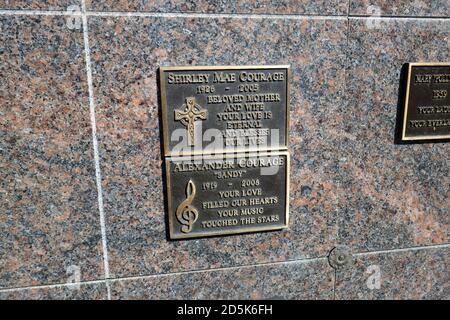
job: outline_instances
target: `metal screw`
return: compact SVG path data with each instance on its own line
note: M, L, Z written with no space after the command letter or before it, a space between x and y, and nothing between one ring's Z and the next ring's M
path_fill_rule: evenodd
M352 258L352 255L350 250L351 249L346 246L337 246L331 250L328 257L330 265L334 268L336 269L341 268L347 265L351 262Z

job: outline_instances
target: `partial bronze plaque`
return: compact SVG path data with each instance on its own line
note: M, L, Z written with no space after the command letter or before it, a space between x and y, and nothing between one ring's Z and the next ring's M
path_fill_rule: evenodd
M402 140L406 141L411 140L425 140L450 139L450 63L410 63L408 67L407 84L404 111L402 134Z
M189 157L171 157L166 159L167 190L170 237L173 239L190 238L282 229L288 226L289 176L289 157L288 152L265 152L261 153L212 155Z
M290 66L234 66L210 67L160 67L160 78L164 144L164 152L166 156L196 154L236 152L287 149L289 114L289 92Z

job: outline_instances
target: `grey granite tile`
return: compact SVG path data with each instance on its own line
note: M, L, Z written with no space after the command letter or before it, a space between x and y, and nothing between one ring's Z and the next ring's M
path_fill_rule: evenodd
M350 24L349 50L350 62L347 79L350 104L343 115L345 124L346 154L343 164L346 172L345 180L349 207L340 213L339 235L342 243L351 246L355 252L381 250L447 243L449 242L450 199L450 143L435 143L400 145L394 143L401 68L404 63L416 61L450 61L450 39L448 35L450 31L450 20L424 19L381 19L378 25L367 24L368 19L351 19Z
M300 14L323 15L346 15L348 10L348 0L282 0L278 1L266 0L237 0L237 12L240 13L265 14Z
M450 2L447 0L392 0L388 1L380 0L351 0L350 5L350 14L370 16L397 16L420 17L430 16L431 17L450 17Z
M345 209L347 200L339 158L341 147L341 111L346 102L345 94L346 33L347 19L302 19L182 18L123 17L117 18L90 17L89 24L99 146L103 176L103 185L111 275L115 277L143 275L210 268L224 267L325 256L336 243L337 233L337 213ZM180 65L245 65L249 64L291 64L293 71L291 87L291 119L290 150L292 154L290 220L289 230L185 241L167 241L166 233L161 161L157 72L159 66Z
M0 87L0 288L30 286L65 282L69 276L67 268L80 267L81 280L95 279L103 275L101 241L90 122L82 32L69 30L66 26L64 17L1 16L0 21L0 37L2 61L0 67L1 78Z
M245 267L221 270L215 270L158 276L116 281L111 282L111 293L112 299L202 299L210 300L215 299L333 299L334 271L328 264L326 259L304 262L291 262L269 265Z
M76 6L81 7L81 0L0 0L0 9L25 10L52 10L50 11L59 10L66 10L70 8Z
M228 0L189 0L185 1L175 0L118 0L120 1L112 0L86 0L86 3L88 10L97 11L111 11L134 12L187 12L210 13L217 13L236 12L236 0L226 1Z
M0 300L108 300L106 283L96 283L94 284L66 285L46 287L25 288L14 290L0 291Z
M322 15L346 15L348 8L348 0L280 0L276 1L270 0L190 0L186 1L174 0L122 0L118 1L112 0L86 0L87 6L90 10L99 11L117 11L150 12L184 12L207 13L236 13L267 14L299 14Z
M393 299L397 300L414 299L433 299L431 300L442 299L446 300L450 299L450 285L449 268L450 246L439 248L401 251L397 252L371 253L355 257L353 266L337 272L336 277L336 299Z

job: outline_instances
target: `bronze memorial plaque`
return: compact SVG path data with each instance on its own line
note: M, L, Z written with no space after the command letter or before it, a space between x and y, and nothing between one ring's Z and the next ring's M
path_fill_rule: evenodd
M289 66L232 66L228 67L160 67L161 94L164 143L164 152L166 156L190 154L270 150L286 148L289 117L288 103L290 70Z
M406 95L403 113L402 141L425 140L437 140L450 138L450 63L410 63L408 67Z
M286 228L288 223L289 165L289 156L287 152L274 152L265 153L215 156L175 157L166 160L166 170L168 190L168 202L170 235L172 239L197 237L250 232L281 229Z
M289 114L289 92L290 66L226 66L220 67L160 67L160 77L167 200L170 239L181 239L284 229L288 227L289 181L289 153L287 149Z

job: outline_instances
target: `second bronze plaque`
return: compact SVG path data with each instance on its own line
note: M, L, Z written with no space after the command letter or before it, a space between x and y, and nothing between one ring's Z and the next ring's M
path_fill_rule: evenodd
M166 161L167 189L170 238L175 239L274 230L286 228L288 223L289 175L289 155L286 151L254 154L228 154L220 156L170 157Z
M450 63L410 63L408 67L407 82L402 132L401 136L403 141L432 140L450 139Z

